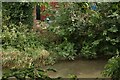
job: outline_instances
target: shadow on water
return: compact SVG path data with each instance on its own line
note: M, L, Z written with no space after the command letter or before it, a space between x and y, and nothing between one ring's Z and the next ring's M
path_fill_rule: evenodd
M49 77L50 76L51 78L55 78L60 77L67 78L71 76L69 75L75 75L79 78L103 78L102 74L101 73L104 69L104 67L107 62L107 60L105 59L97 59L93 60L79 59L80 60L68 61L69 60L60 61L57 63L51 66L45 66L44 69L48 68L52 68L58 71L56 72L49 72L47 73Z

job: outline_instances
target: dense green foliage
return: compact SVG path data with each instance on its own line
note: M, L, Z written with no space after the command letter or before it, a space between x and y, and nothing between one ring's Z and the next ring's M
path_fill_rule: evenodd
M33 7L31 3L10 3L4 2L6 3L2 3L2 15L3 13L2 18L3 16L2 25L3 25L2 28L2 33L3 31L2 38L2 44L3 48L6 48L8 46L20 47L20 45L22 49L23 47L23 43L25 42L25 38L28 31L31 31L28 29L32 27L32 24L30 23L33 23L32 12L33 11L32 7ZM29 8L30 7L32 8Z
M117 3L98 3L97 10L95 11L90 8L92 4L93 3L62 3L60 6L62 7L58 10L58 14L56 14L56 20L53 24L53 27L50 27L51 30L57 34L63 37L63 39L75 44L74 49L77 50L78 54L79 54L87 58L95 58L100 55L115 55L115 51L120 50L119 44L120 46L120 39L119 34L120 36L120 31L119 24L120 26L119 19L120 21L119 12L119 7L120 5ZM103 6L105 6L107 5L106 9L103 8ZM66 8L62 8L66 5L68 6ZM107 13L102 13L105 12Z
M7 2L3 2L2 5L2 11L3 23L4 21L3 25L6 24L4 25L9 25L15 23L13 24L19 25L21 23L29 25L29 29L30 28L33 22L33 16L32 18L33 11L34 5L33 7L34 3L26 3L22 2L24 3L15 2L17 3L13 2L9 3Z
M104 76L111 76L113 79L118 80L120 79L120 56L115 56L117 57L114 57L110 59L109 59L108 63L105 67L105 69L103 73Z
M43 35L33 31L32 30L31 28L33 23L33 18L32 14L34 5L36 3L9 3L5 2L7 3L3 3L2 15L3 19L2 32L1 39L2 37L2 46L4 55L3 56L4 60L3 64L5 64L9 61L12 65L14 60L18 65L19 61L18 58L22 60L21 61L20 63L24 62L24 59L26 62L26 66L29 67L34 64L34 61L38 58L39 58L40 53L42 50L46 50L51 53L51 55L48 59L48 61L58 59L64 58L65 59L70 59L75 60L73 59L79 56L80 57L84 57L88 59L93 59L98 57L107 55L112 56L119 56L120 48L120 26L119 28L120 22L120 4L118 3L59 3L60 7L56 10L58 11L52 11L55 13L53 22L49 26L46 31ZM120 73L119 68L120 68L119 61L119 57L113 57L113 58L109 60L108 64L106 66L104 73L106 76L110 76L114 78L119 78ZM92 10L91 6L96 5L96 10ZM10 56L10 60L9 58L6 59L7 56ZM29 75L29 73L24 75ZM28 62L30 63L28 65L27 62ZM22 56L24 56L23 60ZM50 8L48 11L51 10Z
M34 79L40 79L40 80L54 80L54 79L52 79L46 75L46 73L47 71L53 71L53 72L57 72L54 69L49 69L49 68L45 70L43 70L39 68L31 67L30 68L23 68L23 69L12 69L9 72L4 73L2 80L8 80L8 78L10 78L10 77L15 77L17 80L26 80L26 79L31 79L34 80ZM56 80L56 79L55 80Z
M76 51L74 49L74 44L73 44L69 42L65 41L59 45L55 47L55 52L62 57L64 57L66 59L70 59L74 60L74 56L76 55Z
M40 54L41 50L44 49L44 48L41 43L41 40L39 36L36 32L33 32L31 28L32 28L33 20L33 15L32 15L34 3L15 3L13 2L9 3L5 2L4 4L3 2L2 9L3 18L2 21L2 33L1 37L2 41L2 45L3 51L2 49L3 54L3 58L2 56L3 62L3 67L5 66L10 67L9 63L10 64L14 66L11 67L17 67L19 66L24 67L28 66L27 67L31 66L34 60L38 57L39 57L38 54ZM8 55L9 57L9 58L7 57ZM20 64L24 63L23 64L23 65ZM31 63L28 63L29 62Z

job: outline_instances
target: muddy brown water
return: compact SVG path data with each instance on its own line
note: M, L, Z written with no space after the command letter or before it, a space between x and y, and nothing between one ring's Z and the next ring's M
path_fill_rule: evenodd
M86 60L80 59L82 60L67 61L69 60L65 61L61 61L51 66L47 66L43 68L45 69L48 68L52 68L56 70L57 70L57 72L53 72L51 71L47 72L47 75L52 78L62 77L63 78L70 78L70 75L75 75L79 78L106 78L104 77L103 77L101 73L104 69L104 67L107 62L108 61L103 59L93 60Z

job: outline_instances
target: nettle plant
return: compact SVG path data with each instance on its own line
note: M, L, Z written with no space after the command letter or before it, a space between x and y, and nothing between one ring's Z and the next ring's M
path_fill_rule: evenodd
M114 56L116 57L111 57L113 58L109 59L108 63L105 67L105 69L102 73L104 76L109 77L110 77L115 80L119 80L120 78L120 56Z
M63 57L63 59L66 58L64 59L74 60L74 59L76 55L76 50L74 50L74 44L67 41L65 41L59 45L55 46L54 50L58 55L58 57Z

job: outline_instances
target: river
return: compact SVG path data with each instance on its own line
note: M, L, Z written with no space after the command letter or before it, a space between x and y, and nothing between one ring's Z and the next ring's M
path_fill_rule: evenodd
M62 77L63 78L69 78L71 74L72 75L75 75L79 78L103 78L102 74L101 73L104 69L104 67L107 62L108 61L103 59L89 60L82 59L80 60L69 61L67 60L63 61L59 61L59 62L51 66L47 66L43 68L52 68L58 71L56 72L51 72L53 71L47 72L47 74L48 76L52 78Z

